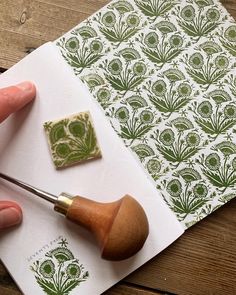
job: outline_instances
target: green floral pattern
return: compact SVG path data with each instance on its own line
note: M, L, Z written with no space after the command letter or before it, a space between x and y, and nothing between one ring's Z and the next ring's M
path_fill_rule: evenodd
M123 140L126 146L135 154L169 206L183 225L189 227L232 198L236 191L236 157L235 153L236 133L236 109L235 105L236 85L235 71L236 67L236 24L217 0L190 0L186 1L174 0L114 0L105 7L56 42L62 54L75 73L89 88L95 99L99 103L115 130Z
M72 165L80 162L89 160L101 157L101 151L98 144L96 136L91 117L89 112L82 112L75 115L62 119L58 121L49 121L44 123L44 128L47 135L52 158L54 164L56 168L60 168Z
M86 271L83 265L78 262L80 261L76 258L74 256L67 246L68 242L62 238L57 248L53 249L45 254L44 258L35 261L30 267L31 271L33 271L36 280L38 284L44 292L45 294L52 295L69 295L71 292L73 290L88 279L89 275L88 271Z

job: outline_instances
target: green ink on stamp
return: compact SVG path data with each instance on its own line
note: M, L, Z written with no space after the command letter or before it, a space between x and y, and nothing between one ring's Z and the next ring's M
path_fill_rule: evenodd
M44 124L44 128L47 135L53 161L56 167L56 168L60 168L72 165L81 162L101 157L101 153L96 136L91 117L89 112L83 112L55 121L49 121Z
M38 284L46 294L51 295L68 295L74 289L80 285L80 283L85 281L88 279L89 275L88 271L85 271L84 266L80 264L78 259L74 257L73 253L68 249L66 239L61 239L61 241L57 244L61 245L46 253L44 259L35 261L30 267L30 268L34 273L36 280Z

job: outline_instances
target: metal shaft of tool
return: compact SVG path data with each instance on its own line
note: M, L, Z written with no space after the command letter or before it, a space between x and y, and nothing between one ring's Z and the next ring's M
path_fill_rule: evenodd
M58 199L58 197L56 196L39 189L32 186L21 181L6 175L2 173L0 173L0 178L2 178L24 189L46 200L52 203L56 203Z

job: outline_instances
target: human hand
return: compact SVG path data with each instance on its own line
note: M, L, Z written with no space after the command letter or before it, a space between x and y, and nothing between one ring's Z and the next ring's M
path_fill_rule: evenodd
M4 120L11 114L17 111L23 107L28 103L35 97L36 93L36 89L34 85L30 82L24 82L17 85L8 87L6 88L0 89L0 124ZM0 230L17 224L21 222L22 218L22 213L21 209L17 203L11 201L7 201L3 200L5 201L0 201Z

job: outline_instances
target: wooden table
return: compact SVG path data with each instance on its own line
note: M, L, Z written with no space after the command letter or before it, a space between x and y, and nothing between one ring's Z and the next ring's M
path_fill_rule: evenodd
M208 217L191 228L171 246L138 270L103 294L110 295L144 295L165 294L194 295L232 295L236 294L236 259L235 255L236 243L236 198ZM10 67L40 45L50 40L54 40L106 4L109 0L0 0L0 70L4 71ZM0 295L22 295L2 264L0 262ZM222 2L232 15L236 18L236 0L222 0Z

